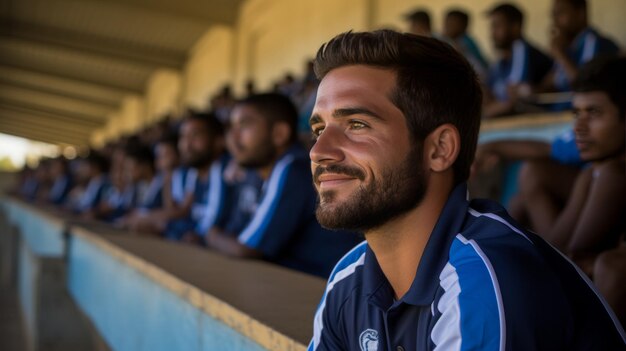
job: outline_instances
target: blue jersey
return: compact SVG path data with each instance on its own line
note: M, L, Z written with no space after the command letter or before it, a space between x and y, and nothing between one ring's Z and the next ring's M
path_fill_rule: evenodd
M137 184L136 204L135 205L138 209L143 210L150 210L160 208L163 206L162 195L164 184L164 178L163 174L157 174L148 182L142 181Z
M261 251L267 260L295 269L312 274L327 277L336 261L359 241L357 234L331 231L321 228L315 217L315 210L317 195L313 186L310 168L310 160L306 151L301 146L292 146L278 161L274 167L269 178L264 184L259 204L250 222L238 235L239 242L251 248Z
M491 201L475 200L468 203L466 185L460 185L451 194L428 241L411 286L402 298L395 300L393 291L367 242L360 244L340 260L330 277L327 287L314 319L314 333L309 350L410 350L624 350L626 338L620 324L584 274L564 256L538 236L524 231L515 224L502 207Z
M252 170L246 170L245 175L243 180L238 182L233 185L234 190L227 219L222 229L227 233L238 234L243 231L250 222L256 211L259 204L262 193L262 189L264 183L256 171Z
M78 201L77 206L76 204L75 212L82 213L93 209L103 200L109 186L108 180L105 175L100 175L100 176L90 179L85 190Z
M553 140L551 146L551 158L562 164L577 166L581 166L585 163L581 158L575 140L575 132L571 129L563 133Z
M178 170L173 174L172 183L172 197L176 203L182 203L189 194L192 194L193 200L189 216L171 221L167 224L165 232L166 238L173 240L178 240L187 232L195 232L199 234L203 234L216 222L223 216L223 201L225 198L225 184L223 178L223 171L228 162L228 156L224 155L212 163L208 173L207 177L199 177L196 169L192 168L185 170Z
M523 83L533 85L538 85L549 71L553 64L552 60L545 54L524 40L520 39L513 42L511 57L499 60L490 68L488 82L491 91L495 98L500 101L505 101L509 100L508 91L508 86Z
M602 36L592 28L588 28L579 33L572 43L567 52L568 57L579 67L599 55L606 54L618 54L619 50L618 46L611 40ZM571 91L570 83L563 67L557 64L555 67L554 86L559 91Z
M51 203L59 205L64 202L72 187L72 183L71 179L69 175L63 175L57 178L56 178L51 188L49 193L48 198Z
M107 204L111 210L103 219L107 221L113 221L124 215L128 211L134 207L136 200L137 190L136 186L133 184L122 189L112 186L108 188L104 195L103 202Z

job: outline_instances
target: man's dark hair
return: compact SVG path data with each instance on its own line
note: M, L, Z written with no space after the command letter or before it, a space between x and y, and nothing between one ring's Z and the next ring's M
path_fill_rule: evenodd
M518 24L521 26L523 23L524 16L521 10L516 6L512 4L508 3L503 3L498 5L497 5L488 11L487 14L491 16L496 14L501 15L509 22L513 24Z
M178 152L178 134L172 130L168 130L159 140L156 144L166 144L172 146L172 147L177 154Z
M155 160L154 154L150 148L146 146L140 145L133 145L125 147L125 153L126 157L134 160L140 164L145 164L151 167L152 170L155 170L154 158Z
M581 93L599 91L607 94L613 104L617 106L619 110L620 118L624 119L626 115L626 57L602 56L594 59L583 66L579 71L572 85L573 91Z
M188 111L184 118L183 122L190 120L199 121L205 124L210 138L220 137L224 135L224 127L217 117L214 113L199 112L193 111Z
M253 107L270 122L270 126L277 122L284 122L289 125L291 132L289 140L291 143L295 143L298 139L297 130L298 112L294 104L287 96L277 93L266 93L262 94L252 95L237 102L236 105L248 105Z
M587 9L587 0L566 0L570 5L576 9Z
M320 80L329 72L339 67L351 65L366 65L393 70L396 74L396 87L391 93L390 99L405 115L411 139L421 144L426 136L442 124L450 123L458 129L461 138L460 153L453 166L456 183L467 180L475 152L480 125L482 93L477 76L468 61L451 46L436 39L407 33L403 34L390 30L377 30L379 31L357 33L349 32L338 35L320 48L315 59L315 70Z
M89 165L94 166L102 173L108 173L110 165L110 163L109 159L100 153L94 150L92 150L85 159L85 160Z
M460 21L461 21L463 28L467 29L469 25L469 17L468 13L462 10L458 9L454 9L449 11L446 13L446 18L456 18Z
M426 24L430 29L431 25L431 20L429 12L423 9L419 9L419 10L414 11L405 16L406 19L412 22L418 22Z

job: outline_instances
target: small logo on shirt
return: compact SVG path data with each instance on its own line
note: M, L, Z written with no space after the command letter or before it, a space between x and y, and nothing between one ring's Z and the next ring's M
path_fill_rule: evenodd
M367 329L361 333L359 337L359 342L361 351L378 351L378 331L371 329Z

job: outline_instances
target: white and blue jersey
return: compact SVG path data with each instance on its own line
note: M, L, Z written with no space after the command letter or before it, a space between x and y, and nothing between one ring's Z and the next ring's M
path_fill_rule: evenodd
M618 46L611 40L602 36L596 31L589 27L578 34L567 51L568 57L579 67L583 65L598 55L607 54L618 54L619 50ZM570 82L563 67L557 64L555 67L554 86L559 91L571 91Z
M321 227L315 217L315 211L317 195L313 186L308 154L302 146L293 146L278 160L265 184L256 211L248 224L238 235L238 241L244 245L262 252L265 259L290 268L325 277L330 273L335 262L359 241L357 234L330 231Z
M225 223L222 229L227 233L234 234L238 234L243 231L252 219L259 205L262 194L264 182L255 170L246 170L244 179L233 184L232 200L229 203L229 209Z
M48 198L51 203L59 205L63 203L68 195L72 188L72 181L70 175L63 175L57 178L56 178L51 188L49 193Z
M107 204L111 210L103 219L106 221L113 221L117 219L133 208L135 205L137 197L137 188L135 184L132 184L121 189L114 186L109 187L104 195L103 202Z
M142 181L137 183L136 206L139 210L145 211L160 208L163 206L162 195L164 184L164 178L163 174L157 174L148 182Z
M227 187L223 178L223 172L228 162L229 158L227 155L223 155L212 163L209 170L208 176L204 178L198 176L197 169L191 168L186 170L180 169L173 174L172 183L172 198L178 204L183 203L188 194L192 194L193 198L190 213L186 218L172 220L167 224L165 232L165 237L171 240L178 240L186 233L192 231L202 235L211 227L220 221L223 215L224 201L226 197Z
M488 84L491 91L495 98L499 101L505 101L509 100L508 91L508 86L523 83L533 85L539 84L550 70L553 64L552 60L548 56L521 38L513 42L511 58L499 59L489 70Z
M410 289L401 299L395 301L393 291L367 242L361 243L339 261L330 277L327 287L314 319L314 334L308 350L535 350L624 350L625 344L624 331L612 312L594 289L591 283L575 265L538 236L519 229L501 206L486 200L466 201L466 185L459 185L451 194L429 239Z
M74 209L75 212L82 213L93 209L103 200L105 195L107 192L110 185L108 180L105 175L100 175L100 176L90 179L84 191Z

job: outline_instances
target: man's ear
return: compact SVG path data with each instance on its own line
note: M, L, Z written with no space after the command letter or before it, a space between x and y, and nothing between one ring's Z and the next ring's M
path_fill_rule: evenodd
M426 166L433 172L443 172L451 168L457 158L460 151L460 135L457 128L451 124L443 124L437 128L427 136L424 142L424 151Z
M290 126L285 122L279 121L275 122L272 128L272 141L275 147L280 147L288 144L292 132Z

